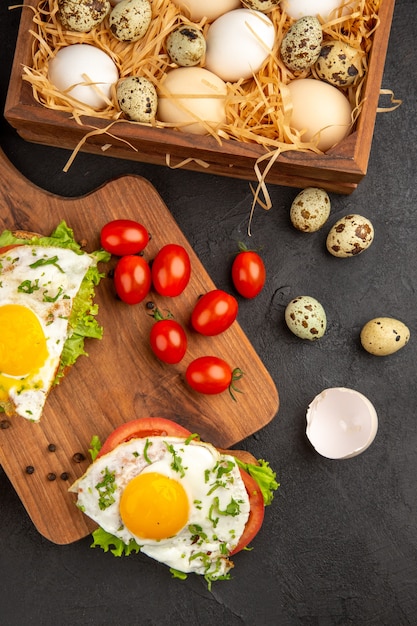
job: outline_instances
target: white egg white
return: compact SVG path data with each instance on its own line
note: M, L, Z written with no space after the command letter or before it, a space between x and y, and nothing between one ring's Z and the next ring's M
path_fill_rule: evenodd
M6 402L2 401L2 405L14 406L14 412L23 417L36 422L40 419L48 393L53 383L60 358L68 333L68 320L72 307L74 298L89 267L95 261L87 254L78 254L69 249L24 245L14 248L0 255L0 307L12 304L28 308L34 313L41 325L46 340L47 358L40 368L15 377L0 371L0 389L6 389L9 396ZM3 338L8 332L8 328L1 328Z
M179 571L210 575L214 578L226 574L232 565L227 556L237 544L248 520L250 507L248 496L235 459L229 455L220 454L212 445L194 440L188 441L175 437L151 437L144 439L134 439L120 445L110 452L97 459L70 489L77 494L77 506L103 529L128 544L133 539L141 548L141 552ZM187 494L190 507L189 518L185 525L175 536L156 541L135 536L124 526L120 512L120 501L125 487L134 477L147 472L157 472L180 482ZM101 486L106 476L111 476L111 495L107 503L103 503L103 492ZM231 503L238 512L232 515L224 513Z

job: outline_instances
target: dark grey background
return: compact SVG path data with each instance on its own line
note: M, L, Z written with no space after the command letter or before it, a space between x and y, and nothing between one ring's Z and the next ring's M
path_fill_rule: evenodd
M236 556L232 581L214 584L210 594L203 580L194 575L184 582L172 579L168 569L143 556L118 559L89 547L89 538L65 547L51 544L37 533L3 471L0 467L0 623L7 625L129 625L226 624L230 626L350 625L395 626L417 623L417 455L416 312L417 262L416 229L417 192L416 187L417 146L416 117L417 17L415 0L397 0L382 88L391 88L404 104L394 112L378 114L368 174L351 197L332 195L332 213L328 225L316 234L306 235L293 230L289 220L289 207L298 190L270 185L273 208L268 212L256 209L251 246L262 247L268 273L268 283L257 300L241 302L239 320L269 370L280 392L281 406L278 415L266 428L240 445L271 462L282 485L266 515L264 526L251 551ZM252 196L247 182L82 154L78 155L68 174L61 172L70 152L24 143L2 118L1 146L12 163L29 179L44 189L65 196L79 196L120 174L140 174L152 181L219 288L230 289L230 253L237 241L245 237ZM373 444L363 455L347 461L328 461L315 453L305 438L305 410L314 396L328 386L347 386L362 392L375 404L379 417L379 431ZM364 214L375 224L375 244L361 256L346 260L335 259L325 251L325 239L331 223L351 212ZM405 349L387 358L372 357L361 349L358 337L362 325L374 316L394 316L409 325L412 339ZM320 299L328 314L328 331L318 343L303 343L286 330L283 313L288 300L302 293ZM1 105L4 103L21 9L8 10L5 0L0 3L0 65Z

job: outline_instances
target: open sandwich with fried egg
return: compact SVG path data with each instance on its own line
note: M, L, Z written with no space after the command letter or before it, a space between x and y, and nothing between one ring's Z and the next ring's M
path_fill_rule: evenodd
M102 277L97 266L98 262L109 260L109 254L101 250L91 253L83 251L80 244L75 241L73 232L63 220L48 237L22 231L4 231L0 236L0 411L10 416L17 415L36 422L40 420L49 392L62 378L80 355L86 354L84 347L85 337L101 338L103 330L96 320L97 306L93 301L96 287Z
M97 436L92 437L90 451L93 461L85 473L70 487L70 491L77 493L77 507L98 524L99 528L93 532L94 542L91 547L99 547L118 556L140 552L168 566L175 577L184 579L191 572L204 576L210 588L213 581L228 579L233 565L231 557L247 547L260 530L263 522L265 505L270 504L277 488L276 475L265 460L257 461L250 453L243 451L219 450L182 426L166 418L150 417L136 419L121 425L101 444Z

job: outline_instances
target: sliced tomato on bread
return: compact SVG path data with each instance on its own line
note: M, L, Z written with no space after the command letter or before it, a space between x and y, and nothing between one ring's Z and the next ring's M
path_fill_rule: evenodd
M96 457L98 458L109 452L121 444L135 438L143 438L155 436L160 436L189 437L192 433L180 425L168 419L160 417L145 417L132 420L121 425L114 430L105 441Z
M111 451L119 445L132 439L137 438L143 438L155 436L168 436L188 438L193 433L182 426L168 419L160 417L148 417L135 419L121 425L114 430L105 441L96 457L98 458ZM256 480L249 475L246 471L240 468L240 473L246 489L249 498L250 510L249 517L243 533L240 538L238 543L234 549L230 554L233 555L245 548L253 539L259 531L263 523L265 506L263 496L260 488ZM227 454L234 455L234 450L219 450L223 454ZM237 451L235 456L239 457L239 451Z

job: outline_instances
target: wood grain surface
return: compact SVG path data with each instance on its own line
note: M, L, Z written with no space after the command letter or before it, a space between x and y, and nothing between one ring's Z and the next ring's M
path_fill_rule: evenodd
M99 230L108 221L118 218L136 219L146 225L152 237L144 255L150 262L161 246L172 241L183 245L191 256L192 278L184 293L176 299L163 298L152 292L142 304L129 306L116 299L112 280L108 273L114 266L115 259L100 269L107 274L97 289L96 301L99 305L98 320L104 328L103 340L86 340L87 356L81 357L60 385L50 392L41 421L36 424L21 418L0 419L0 437L0 461L38 531L52 542L65 545L86 536L95 526L74 506L75 495L67 492L70 484L85 471L89 463L88 446L94 433L103 440L120 423L143 416L162 416L175 420L219 447L229 448L269 423L278 412L279 400L275 384L238 323L218 337L202 337L191 331L188 325L191 309L199 296L215 286L153 186L142 177L128 176L112 181L90 194L76 199L61 198L39 189L21 176L0 151L0 229L21 229L49 234L63 218L73 230L77 240L85 242L85 249L91 251L99 247ZM189 389L184 380L185 367L192 359L205 354L218 355L245 372L236 403L227 392L216 396L204 396ZM149 348L148 337L153 321L146 307L146 301L152 301L161 309L168 309L187 328L189 348L182 362L175 366L159 363ZM27 466L34 466L33 474L26 473ZM55 446L54 452L47 449L51 443ZM50 473L56 476L55 480L48 480Z

